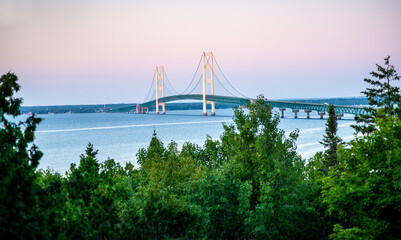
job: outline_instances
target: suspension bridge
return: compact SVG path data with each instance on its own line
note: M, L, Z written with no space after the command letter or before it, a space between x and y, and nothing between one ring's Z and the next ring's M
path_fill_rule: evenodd
M163 66L157 66L155 70L152 82L146 98L143 102L125 110L137 113L149 113L149 107L155 106L156 114L160 114L160 106L161 108L161 114L165 114L165 103L182 100L197 100L203 102L203 115L207 116L207 104L211 105L211 110L210 115L215 116L215 103L225 103L234 104L242 107L246 107L247 103L257 101L255 99L248 97L239 92L228 80L218 64L212 52L203 52L192 80L184 91L180 93L176 91L169 80ZM264 101L269 104L274 108L278 108L281 113L281 117L284 118L284 113L286 109L291 109L296 119L299 110L304 110L307 118L310 118L310 113L315 110L321 119L328 110L329 105L325 104L304 103L298 102L266 100ZM365 114L369 114L363 107L353 106L334 105L335 111L339 120L345 114L351 114L356 115ZM214 93L219 92L219 94Z

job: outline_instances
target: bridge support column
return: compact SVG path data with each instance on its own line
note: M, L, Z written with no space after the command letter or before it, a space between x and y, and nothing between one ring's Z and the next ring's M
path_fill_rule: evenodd
M307 115L307 119L310 119L310 114L311 110L304 110Z
M135 113L139 114L141 109L141 108L140 104L137 104L136 106Z
M318 114L320 117L320 119L323 119L323 117L325 114L325 112L318 112Z
M286 108L279 108L279 109L281 112L281 118L284 118L284 110L285 112Z
M300 111L298 109L294 109L292 110L294 114L294 118L297 118L297 113Z
M165 102L159 103L159 90L163 91L162 92L162 98L166 97L165 96L164 89L164 70L163 66L159 67L156 66L155 74L156 80L156 114L159 114L159 106L162 106L162 114L165 114ZM160 80L162 81L159 81Z
M206 83L210 83L211 88L211 92L210 95L214 95L214 83L213 62L213 53L211 52L203 52L202 56L203 70L203 115L207 117L207 113L206 108L207 104L211 104L211 116L215 116L215 102L213 101L207 101L206 98ZM207 76L207 69L210 69L210 73L209 71Z
M342 113L340 114L336 114L338 120L342 120L340 119L345 115Z
M149 111L149 108L147 107L141 107L141 105L139 104L137 104L135 109L133 109L133 112L137 114L143 114L147 113L148 115Z

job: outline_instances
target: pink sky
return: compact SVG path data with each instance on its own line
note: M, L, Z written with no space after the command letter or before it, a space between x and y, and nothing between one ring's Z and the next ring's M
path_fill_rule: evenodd
M375 67L375 63L383 64L384 56L391 55L391 63L401 72L401 1L387 0L323 1L319 0L299 1L236 1L232 0L220 1L127 1L30 0L1 0L0 5L0 74L11 70L19 76L25 105L91 104L100 103L126 103L144 100L151 82L155 66L163 64L171 82L178 91L184 90L194 74L202 51L212 51L230 82L245 95L254 97L262 93L270 99L359 96L366 86L363 81Z

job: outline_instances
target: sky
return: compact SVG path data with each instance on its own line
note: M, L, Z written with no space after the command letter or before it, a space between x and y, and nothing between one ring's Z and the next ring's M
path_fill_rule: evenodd
M202 1L180 0L56 0L0 0L0 74L14 72L19 78L21 90L18 96L24 98L24 106L43 105L126 103L141 102L146 98L156 66L163 66L173 87L180 92L186 88L193 76L203 51L212 51L225 75L232 85L246 96L253 97L261 94L270 99L362 96L360 92L368 86L362 81L376 68L375 63L383 65L385 56L390 55L390 63L401 73L401 0L340 0L332 1L310 0L206 0Z

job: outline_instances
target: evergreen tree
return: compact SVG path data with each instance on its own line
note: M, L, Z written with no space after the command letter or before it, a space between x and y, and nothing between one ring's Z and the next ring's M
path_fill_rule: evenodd
M96 156L99 150L94 150L92 143L88 143L87 147L85 151L86 155L81 153L80 159L80 163L78 168L75 163L71 163L70 169L67 174L69 197L73 199L80 199L84 200L85 205L89 205L90 197L93 190L97 188L100 182L99 173L100 165Z
M337 134L337 118L335 112L334 106L330 104L328 111L329 117L326 124L325 135L323 136L323 140L319 142L326 148L329 148L325 151L324 156L325 159L323 163L324 165L325 171L327 171L333 166L337 165L338 161L337 160L337 153L338 145L341 144L342 140Z
M363 134L369 134L376 130L377 130L375 120L377 117L377 108L385 108L385 115L393 116L397 115L401 117L401 111L400 100L401 102L400 88L390 84L391 81L401 80L393 65L389 63L390 56L388 56L384 59L385 61L385 67L376 64L377 68L377 72L373 71L369 73L374 79L367 78L363 80L372 85L372 88L368 88L361 93L365 94L369 102L370 107L365 108L369 114L363 114L359 116L355 116L356 123L362 123L362 125L351 125L356 131L356 133L360 132Z
M33 143L36 127L41 120L33 115L23 122L17 123L10 121L9 117L18 117L20 114L20 107L22 99L13 97L20 88L17 76L10 72L0 77L0 239L35 239L40 233L40 225L38 217L38 200L36 193L38 187L35 182L36 176L35 172L42 154Z
M145 165L150 161L148 160L155 161L159 161L165 158L165 150L162 141L157 138L157 135L155 130L154 130L152 139L151 140L149 147L147 149L143 148L140 149L137 154L137 163L141 165Z

